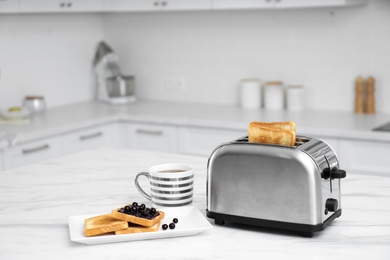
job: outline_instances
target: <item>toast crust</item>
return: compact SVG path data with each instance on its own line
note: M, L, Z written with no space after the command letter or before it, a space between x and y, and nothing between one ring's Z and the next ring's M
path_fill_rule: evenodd
M273 129L278 129L290 131L296 131L296 125L295 123L291 121L279 122L262 122L254 121L249 124L252 125L261 127L265 127Z
M294 122L288 121L290 122L251 122L248 127L248 142L260 143L273 144L289 146L294 146L296 139L296 126Z
M155 225L155 224L159 222L164 218L165 214L164 212L157 210L160 214L151 220L134 216L127 214L118 212L119 208L112 210L111 215L114 218L122 220L143 226L147 227L151 227Z
M111 214L103 214L105 215L101 215L85 219L84 224L84 233L86 237L99 235L114 232L120 230L127 229L128 227L128 222L126 221L120 220L112 217Z
M160 222L158 222L154 225L150 227L147 227L135 224L129 222L128 224L128 228L127 229L115 231L116 236L117 235L126 234L138 233L147 232L154 232L158 231L160 224Z

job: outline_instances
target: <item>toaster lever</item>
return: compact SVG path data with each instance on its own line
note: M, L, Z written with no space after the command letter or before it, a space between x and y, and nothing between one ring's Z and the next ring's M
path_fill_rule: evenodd
M327 167L322 172L321 177L325 179L326 180L330 178L333 179L338 179L345 178L346 176L346 171L341 169L338 169L335 167L331 169Z
M339 169L335 168L333 168L331 172L331 177L332 179L337 178L339 179L347 177L346 176L346 171L344 170Z

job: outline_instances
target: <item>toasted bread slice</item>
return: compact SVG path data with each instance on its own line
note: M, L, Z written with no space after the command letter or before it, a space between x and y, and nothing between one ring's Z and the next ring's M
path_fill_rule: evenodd
M84 232L85 236L89 237L90 236L94 236L108 233L113 232L120 230L127 229L128 225L127 221L120 220L112 217L111 214L103 214L105 215L101 215L85 219L84 224Z
M124 234L128 234L146 232L153 232L158 231L160 224L160 222L158 222L154 225L150 227L147 227L135 224L129 222L128 225L129 226L127 229L115 231L116 236L117 235Z
M159 222L164 218L165 214L164 212L157 210L158 213L159 211L159 215L154 218L149 220L149 219L137 217L135 216L119 212L117 211L121 208L117 208L117 209L112 210L111 215L114 219L115 218L126 221L131 223L136 224L147 227L151 227L155 225L155 224Z
M254 121L249 124L261 127L265 127L273 129L278 129L290 131L296 131L296 125L295 123L291 121L281 122L260 122Z
M254 124L250 124L248 128L248 141L251 142L260 143L275 144L289 146L293 146L295 143L296 138L295 131L288 130L274 129L266 127L262 127Z

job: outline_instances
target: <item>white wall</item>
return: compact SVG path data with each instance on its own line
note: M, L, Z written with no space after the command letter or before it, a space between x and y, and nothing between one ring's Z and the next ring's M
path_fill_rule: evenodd
M367 6L347 8L270 11L253 10L249 11L179 12L104 14L22 15L0 15L0 109L15 105L20 105L25 95L45 95L49 108L94 99L94 83L91 65L98 41L104 38L120 56L123 72L136 75L137 95L141 98L190 102L205 102L219 104L238 104L237 86L241 78L258 77L264 81L281 80L289 84L304 84L308 95L307 104L308 108L353 111L353 81L357 75L367 76L372 75L377 78L377 111L390 113L390 61L390 1L372 0ZM171 91L164 88L164 79L169 77L187 78L187 89L183 91Z
M75 15L71 14L65 15L0 15L0 109L22 104L23 98L27 95L43 95L46 100L48 107L53 107L93 99L94 93L93 76L91 72L93 57L97 44L103 37L100 15Z
M184 12L121 14L103 15L105 38L121 56L121 64L125 72L136 75L137 92L140 97L149 99L215 103L220 104L238 104L237 86L241 78L259 78L264 81L281 80L288 84L303 84L307 92L307 108L352 111L354 95L354 79L359 75L366 77L372 74L377 80L377 111L390 112L390 72L390 1L375 0L364 6L348 8L265 11L256 10L248 11ZM187 89L183 91L172 91L164 88L164 79L169 77L187 78Z

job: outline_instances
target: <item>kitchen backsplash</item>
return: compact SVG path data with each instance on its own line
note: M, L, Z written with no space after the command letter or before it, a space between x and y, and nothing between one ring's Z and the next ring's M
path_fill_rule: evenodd
M94 84L91 64L97 42L103 38L118 53L123 73L136 75L137 97L147 99L186 102L195 102L236 105L239 101L238 88L240 80L244 78L258 78L264 81L282 81L289 85L304 85L306 93L306 107L314 109L353 111L354 93L354 80L359 75L366 77L372 75L377 79L377 111L390 113L390 58L390 1L371 0L367 5L345 8L331 8L267 11L263 10L235 11L131 13L92 15L0 15L0 108L17 103L27 94L41 94L45 96L50 107L94 99Z

